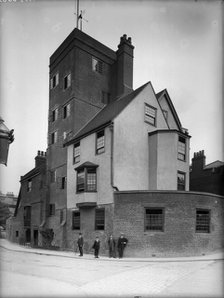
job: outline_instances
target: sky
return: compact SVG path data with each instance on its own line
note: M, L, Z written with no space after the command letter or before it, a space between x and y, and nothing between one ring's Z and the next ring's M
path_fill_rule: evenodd
M150 80L156 93L166 88L174 105L183 127L188 129L191 136L190 151L190 159L197 151L204 150L206 157L206 165L218 159L224 161L223 150L223 97L222 74L223 63L222 59L223 45L222 41L223 13L224 2L220 0L209 1L199 0L159 0L155 1L147 0L80 0L80 9L84 11L83 15L82 30L89 35L116 51L121 37L124 33L131 37L134 48L134 77L133 84L134 90ZM56 1L34 0L5 0L0 3L0 114L9 129L14 129L15 140L10 146L7 167L0 164L0 189L3 193L12 192L18 196L20 184L20 177L35 167L35 158L38 150L47 151L47 132L49 88L49 57L76 26L76 1L60 0Z

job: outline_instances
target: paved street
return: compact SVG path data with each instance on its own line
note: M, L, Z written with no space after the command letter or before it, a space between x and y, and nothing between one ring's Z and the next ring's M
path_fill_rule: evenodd
M169 259L128 259L116 260L103 257L99 259L94 259L92 255L87 255L81 258L71 252L55 252L43 250L33 249L11 244L4 240L0 240L1 250L1 297L101 297L182 297L224 297L223 293L223 260L215 256L197 258Z

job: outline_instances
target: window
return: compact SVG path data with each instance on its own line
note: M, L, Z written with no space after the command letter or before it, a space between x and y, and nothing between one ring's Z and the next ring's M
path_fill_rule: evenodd
M183 137L179 136L178 139L178 159L184 161L186 160L186 139Z
M201 209L197 209L199 210L196 210L196 232L203 233L210 233L210 210Z
M61 189L65 189L66 187L66 177L62 177L61 184Z
M60 225L63 221L63 210L60 210Z
M50 173L50 179L51 183L57 182L56 181L56 170L52 170Z
M59 113L58 108L56 108L56 109L52 111L52 122L56 121L58 118L58 111Z
M164 230L164 210L161 208L145 208L145 230L154 231L159 231L163 232Z
M79 142L75 144L74 143L73 156L73 163L78 163L80 160L80 142Z
M57 141L58 134L56 130L55 133L54 131L51 135L51 144L55 144Z
M105 150L105 143L104 130L103 130L99 132L98 132L96 136L96 154L99 154L104 152Z
M49 214L50 216L55 215L55 204L49 204Z
M25 206L24 209L24 226L30 226L31 222L31 206Z
M63 117L64 119L70 116L70 112L71 108L70 104L68 104L64 106L63 109Z
M95 230L104 230L105 224L105 209L103 208L98 208L96 209L95 210Z
M50 80L50 88L52 89L56 87L59 83L59 73L56 73Z
M16 237L19 237L19 231L16 231Z
M32 189L32 179L29 179L27 182L27 192L30 192Z
M64 83L63 88L66 89L70 87L71 85L71 74L68 74L68 75L64 77Z
M162 110L163 112L163 114L166 120L168 119L168 111L166 110Z
M84 168L77 171L77 192L94 192L97 190L96 175L96 168L88 167L86 168Z
M147 104L145 104L145 121L153 125L154 126L156 126L156 112L157 112L156 108L152 107Z
M76 230L80 230L80 212L78 211L74 211L72 214L72 229Z
M99 60L96 58L92 57L92 70L102 74L103 70L103 62Z
M110 102L110 93L103 91L102 92L102 100L101 98L102 103L107 104Z
M181 172L178 172L177 175L177 189L180 190L185 190L185 173Z

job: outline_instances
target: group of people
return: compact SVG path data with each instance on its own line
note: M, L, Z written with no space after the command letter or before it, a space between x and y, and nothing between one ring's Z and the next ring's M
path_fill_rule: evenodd
M124 238L124 234L121 234L119 238L118 237L117 246L113 235L110 235L107 242L109 251L109 258L116 258L117 250L118 252L118 257L121 258L123 257L124 250L128 242L128 240L125 236ZM96 238L93 244L92 249L94 250L94 254L95 258L99 258L100 242L99 238L97 235ZM79 256L83 256L83 252L84 240L82 234L83 233L79 233L79 237L77 241L77 243L79 250Z

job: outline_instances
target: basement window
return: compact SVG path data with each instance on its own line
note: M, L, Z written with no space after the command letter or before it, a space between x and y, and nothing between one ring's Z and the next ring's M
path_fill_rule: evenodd
M145 230L148 231L156 231L163 232L164 230L164 209L162 208L145 208Z
M201 233L210 233L210 210L202 209L197 209L196 212L196 232Z

